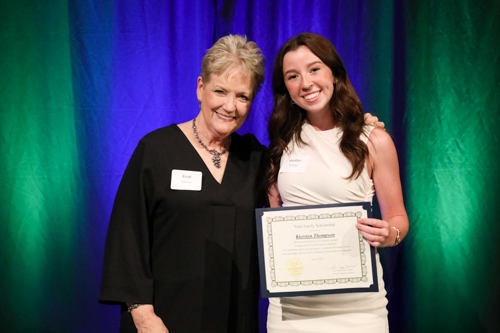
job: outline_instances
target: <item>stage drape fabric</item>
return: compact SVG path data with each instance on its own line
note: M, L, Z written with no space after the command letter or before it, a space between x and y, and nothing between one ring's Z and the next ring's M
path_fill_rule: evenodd
M267 145L267 123L272 107L271 77L275 54L285 41L302 31L318 32L331 40L336 46L367 112L376 113L385 123L398 148L406 203L411 226L408 238L398 248L382 250L388 292L391 332L496 332L500 330L499 240L500 190L500 42L500 1L455 0L307 1L103 0L2 1L0 8L0 289L1 301L0 332L117 332L119 308L98 304L104 242L113 199L126 164L139 139L153 129L191 119L199 112L195 91L203 55L216 39L229 33L245 34L262 48L267 61L266 80L240 133L252 132ZM265 299L261 329L265 332Z

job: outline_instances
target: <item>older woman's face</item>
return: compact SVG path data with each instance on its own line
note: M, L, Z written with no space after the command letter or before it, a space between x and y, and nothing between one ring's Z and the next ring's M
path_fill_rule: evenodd
M220 75L211 74L209 82L204 82L200 76L198 80L197 96L201 104L201 113L207 129L213 137L221 139L229 135L241 127L245 120L251 106L252 100L253 85L251 77L243 75L240 68L236 67L229 72L225 72Z

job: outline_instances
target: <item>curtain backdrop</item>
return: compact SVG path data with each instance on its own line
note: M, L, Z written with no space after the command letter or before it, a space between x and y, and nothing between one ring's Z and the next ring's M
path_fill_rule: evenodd
M19 0L0 3L0 290L3 305L0 314L1 332L117 332L119 308L98 303L104 244L113 198L126 165L140 137L157 128L191 119L197 114L196 83L203 55L216 39L227 34L244 34L260 46L267 60L266 80L240 133L253 132L263 144L267 144L267 122L272 108L271 75L275 54L285 41L303 31L317 32L331 40L336 46L366 111L377 114L385 123L398 148L406 205L410 220L410 233L400 247L381 250L388 293L391 332L496 332L500 330L499 242L500 138L497 128L500 124L500 2L470 0L442 1L418 0L332 0L256 1L158 0ZM265 329L266 300L262 300L262 333Z

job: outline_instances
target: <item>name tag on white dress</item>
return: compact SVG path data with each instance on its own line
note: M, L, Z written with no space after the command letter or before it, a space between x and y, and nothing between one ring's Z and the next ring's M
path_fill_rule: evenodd
M285 161L282 164L280 169L280 173L286 173L284 172L293 173L304 173L306 169L310 156L306 155L292 155L288 157L287 157Z
M198 171L179 170L173 169L171 176L171 190L176 190L201 191L202 185L202 172Z

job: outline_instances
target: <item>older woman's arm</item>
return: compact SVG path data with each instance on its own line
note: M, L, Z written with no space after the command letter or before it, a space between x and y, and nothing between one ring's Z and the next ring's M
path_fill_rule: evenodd
M138 333L167 333L169 332L167 328L160 317L155 314L153 305L147 304L139 306L131 311L131 314ZM127 303L127 307L131 307L132 303Z
M408 217L404 205L401 184L399 174L399 167L396 150L391 137L383 130L375 128L372 132L368 143L369 153L368 168L371 173L382 215L382 220L370 218L359 219L357 227L368 242L370 244L375 247L387 247L395 245L399 231L399 241L402 241L408 232L409 226Z
M162 321L154 312L152 302L154 298L154 282L150 259L150 234L148 217L151 215L148 207L152 206L155 185L154 160L145 141L141 140L135 150L127 166L119 186L113 207L106 241L101 292L100 300L106 302L120 303L132 300L137 303L143 303L149 305L141 305L125 315L131 315L138 332L168 332ZM127 307L133 305L129 302Z
M379 120L377 116L374 116L369 113L365 113L367 114L364 114L365 124L369 125L373 125L380 128L384 129L385 127L385 123L380 121Z

